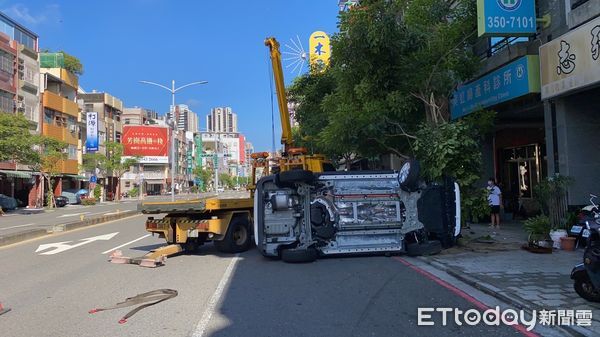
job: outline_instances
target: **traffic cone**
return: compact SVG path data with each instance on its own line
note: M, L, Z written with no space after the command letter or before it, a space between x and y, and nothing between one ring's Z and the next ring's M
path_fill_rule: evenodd
M1 302L0 303L0 315L4 314L10 311L12 309L8 308L4 308Z

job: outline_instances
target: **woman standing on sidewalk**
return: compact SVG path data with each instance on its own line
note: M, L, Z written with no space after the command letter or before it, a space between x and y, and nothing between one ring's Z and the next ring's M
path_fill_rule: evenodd
M489 178L487 187L488 193L488 199L490 207L491 213L491 223L490 227L493 228L500 229L500 208L502 204L501 195L501 191L495 182L494 178Z

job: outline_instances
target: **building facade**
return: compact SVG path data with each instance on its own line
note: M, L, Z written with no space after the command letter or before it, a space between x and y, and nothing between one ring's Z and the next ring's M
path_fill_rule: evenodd
M233 112L230 107L218 107L211 109L211 113L206 117L207 127L207 132L238 133L238 127L237 114Z
M124 108L122 116L122 121L123 125L139 125L154 124L156 119L158 119L158 115L156 111L148 109L137 107L131 108Z
M599 123L594 113L594 106L598 103L600 78L600 61L595 52L600 46L600 2L581 0L537 0L535 4L535 16L531 19L540 18L535 32L526 37L481 37L474 50L483 60L481 71L475 78L462 84L453 94L451 105L451 116L455 120L482 108L497 111L497 118L494 132L483 145L485 177L494 177L500 184L507 213L531 214L537 210L533 192L535 187L540 181L556 174L565 175L575 179L568 192L569 205L581 205L587 202L591 193L600 191L600 181L593 176L600 167L600 157L589 154L598 153L600 136L596 131Z
M37 134L41 133L40 114L40 72L38 56L38 36L34 33L14 21L0 12L0 111L8 113L22 113L33 125L31 132ZM14 197L23 205L34 207L40 199L39 194L40 179L39 172L33 172L30 167L14 162L0 162L0 193Z
M84 108L84 113L91 112L96 112L98 117L98 133L99 141L98 152L106 156L110 156L106 148L106 142L112 142L121 143L123 131L122 115L123 111L123 104L121 100L108 93L94 91L91 93L80 93L79 98L81 103ZM103 186L105 190L103 192L104 197L109 200L113 200L117 189L117 181L116 177L111 176L109 172L100 172L97 176L99 184ZM88 171L88 176L92 173Z
M42 107L42 135L62 141L67 144L67 158L60 162L60 175L56 180L56 184L52 187L56 196L60 195L64 189L77 189L85 178L79 175L79 153L82 136L80 132L81 117L77 100L78 77L64 67L64 56L60 53L40 53L40 87Z

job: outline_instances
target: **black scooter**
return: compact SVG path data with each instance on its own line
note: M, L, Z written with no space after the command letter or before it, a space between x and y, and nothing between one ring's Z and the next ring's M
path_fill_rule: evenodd
M578 295L589 301L596 302L600 302L600 213L597 206L593 200L597 196L591 195L590 201L593 206L589 207L591 212L579 223L578 228L572 228L571 232L580 232L581 237L587 240L586 248L583 257L583 263L576 265L571 272L571 277L574 281L574 288Z

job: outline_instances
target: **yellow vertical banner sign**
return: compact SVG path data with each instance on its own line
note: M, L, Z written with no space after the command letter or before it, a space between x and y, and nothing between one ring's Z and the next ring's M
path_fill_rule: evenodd
M310 62L311 71L315 71L322 72L329 64L331 55L330 38L325 32L317 31L312 33L309 40L310 55L309 64Z

